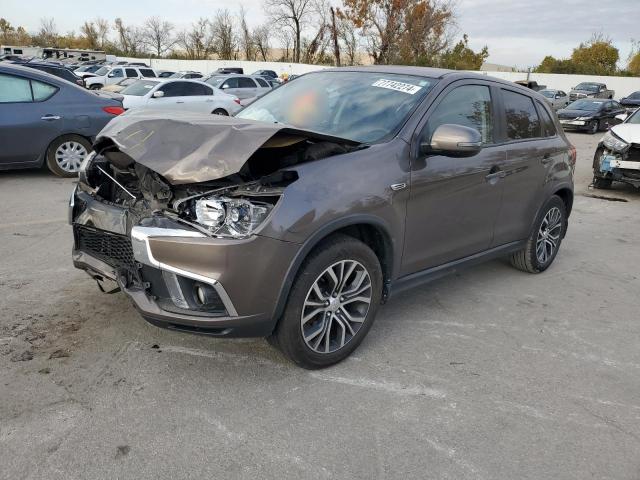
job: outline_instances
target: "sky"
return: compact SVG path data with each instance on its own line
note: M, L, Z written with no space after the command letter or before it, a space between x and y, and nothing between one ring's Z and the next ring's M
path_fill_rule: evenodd
M611 38L620 52L620 66L624 66L631 49L631 39L640 40L640 0L456 0L456 36L460 38L464 32L468 34L471 47L478 50L487 44L490 56L487 62L523 68L538 65L547 54L559 58L567 58L578 44L589 39L595 31ZM0 0L0 15L15 25L22 25L29 31L37 31L41 16L53 17L60 32L77 31L82 23L89 18L101 17L111 20L119 16L126 23L141 24L147 16L157 15L173 23L181 30L197 18L211 16L217 8L227 8L233 11L243 5L248 14L249 24L256 25L266 21L261 0L248 0L233 3L225 0L162 0L148 1L114 0L87 2L71 0Z

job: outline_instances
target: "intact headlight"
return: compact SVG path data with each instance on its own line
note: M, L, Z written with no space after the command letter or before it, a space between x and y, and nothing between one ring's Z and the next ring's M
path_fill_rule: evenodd
M613 134L610 130L604 136L602 140L605 147L610 150L618 152L622 152L629 147L629 144Z
M201 198L195 202L195 213L196 221L217 236L240 238L250 236L265 220L274 206L268 203L238 198L218 197Z

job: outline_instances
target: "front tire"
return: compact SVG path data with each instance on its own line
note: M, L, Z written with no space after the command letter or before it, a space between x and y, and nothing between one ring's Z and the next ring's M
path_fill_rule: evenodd
M532 232L527 240L525 247L521 250L512 254L510 258L511 265L520 270L530 273L539 273L547 269L553 263L566 232L567 224L567 216L566 207L562 199L554 194L544 206L539 214Z
M594 176L594 178L592 184L595 189L610 189L612 185L612 180L610 179Z
M78 135L64 135L56 139L52 142L47 150L46 157L47 166L51 172L60 177L72 177L77 176L80 166L85 158L92 150L92 145L87 139Z
M349 236L336 234L325 241L310 254L302 265L293 284L284 313L277 326L270 343L278 348L290 359L302 368L313 369L324 368L339 362L352 353L362 341L372 325L381 300L383 283L381 267L377 256L366 244Z
M589 124L588 133L591 134L595 134L599 131L600 127L599 121L597 120L592 120Z

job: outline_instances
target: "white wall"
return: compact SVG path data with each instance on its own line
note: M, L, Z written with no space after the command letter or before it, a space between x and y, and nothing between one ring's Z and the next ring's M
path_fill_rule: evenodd
M183 60L119 58L119 60L132 61L145 61L154 69L175 71L182 70L193 70L207 74L212 73L217 69L223 67L242 67L247 74L260 69L267 69L274 70L278 75L285 74L301 74L325 68L324 66L291 63L273 62L228 61L218 60ZM619 99L635 91L640 90L640 77L626 77L574 75L532 73L529 79L551 88L568 91L578 83L586 81L603 83L616 92L614 98ZM526 80L527 74L519 72L483 72L478 73L511 81Z
M617 99L627 96L632 92L640 90L640 77L626 77L602 76L551 74L535 73L530 74L530 80L535 81L541 85L545 85L549 88L563 90L568 93L571 88L582 82L594 82L606 84L609 89L614 90L614 98ZM510 81L526 80L528 74L516 72L478 72L480 73Z

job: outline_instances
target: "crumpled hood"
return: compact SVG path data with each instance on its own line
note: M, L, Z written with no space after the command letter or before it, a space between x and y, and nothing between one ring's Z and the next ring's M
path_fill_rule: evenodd
M627 143L640 144L640 124L623 123L623 124L616 125L611 128L612 132Z
M357 145L357 142L294 128L281 124L261 122L231 117L171 111L160 112L141 109L130 111L114 119L101 131L96 140L96 151L107 138L121 150L135 161L160 174L172 184L198 183L222 178L238 172L252 155L262 147L282 145L282 141L294 143L307 139L330 141L345 145ZM269 142L277 134L283 138Z

